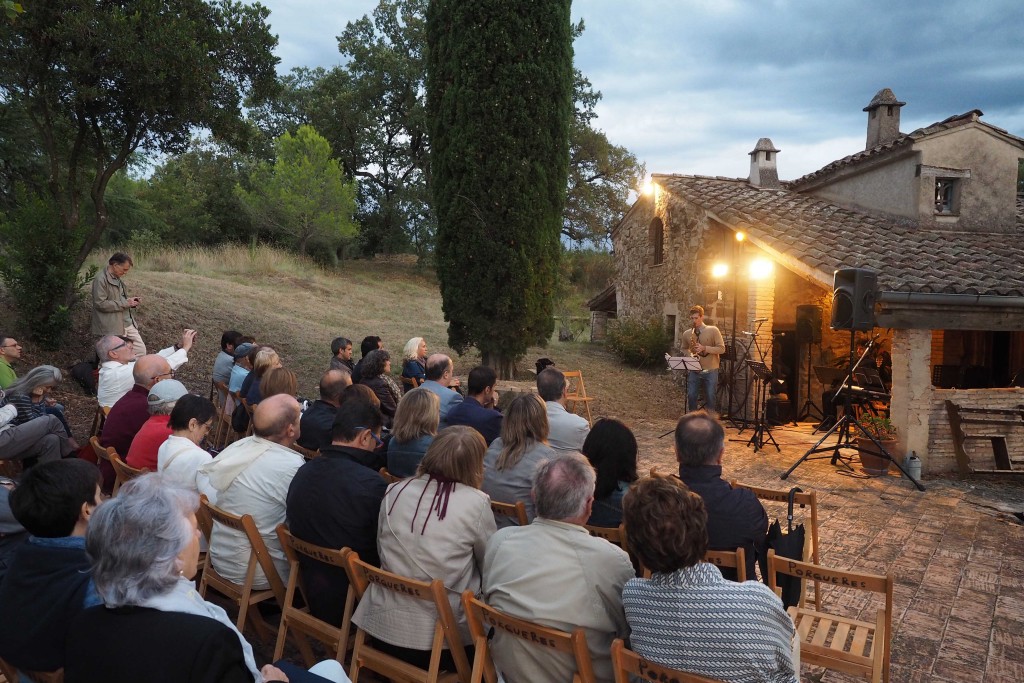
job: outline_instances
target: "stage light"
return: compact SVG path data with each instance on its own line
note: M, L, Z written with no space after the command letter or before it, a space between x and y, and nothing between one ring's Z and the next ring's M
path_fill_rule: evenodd
M737 242L742 242L744 241L746 237L745 233L741 231L737 231L735 234L735 238Z
M750 271L749 271L751 279L756 280L766 279L772 275L774 269L774 265L772 261L764 258L760 258L753 260L750 264Z
M723 278L728 275L729 271L729 266L725 263L716 263L712 265L711 273L713 278L719 279Z

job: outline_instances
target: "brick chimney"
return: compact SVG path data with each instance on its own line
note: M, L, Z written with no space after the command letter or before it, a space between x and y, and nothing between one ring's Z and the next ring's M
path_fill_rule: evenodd
M776 149L769 138L760 138L754 148L749 154L751 158L750 164L749 183L763 189L781 189L776 164L776 155L780 150Z
M868 113L868 122L866 144L866 150L892 141L899 137L900 108L907 103L898 101L892 90L888 88L883 88L877 92L867 107L862 110Z

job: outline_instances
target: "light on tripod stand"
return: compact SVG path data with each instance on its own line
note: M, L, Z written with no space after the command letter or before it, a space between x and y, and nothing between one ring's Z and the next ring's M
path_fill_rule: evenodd
M751 279L756 280L766 279L772 275L774 268L772 260L761 258L752 260L749 267L749 272Z
M728 275L729 271L729 264L719 262L714 264L713 264L711 272L713 278L719 279L723 278Z

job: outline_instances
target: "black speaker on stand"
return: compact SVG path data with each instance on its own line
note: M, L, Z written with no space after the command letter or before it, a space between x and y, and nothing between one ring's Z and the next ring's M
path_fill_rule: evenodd
M824 413L813 401L811 396L812 354L812 344L821 344L822 322L823 312L820 306L811 304L797 305L796 312L796 342L806 344L807 352L806 385L805 401L796 417L797 422L804 421L817 414L819 422L824 419Z
M876 321L874 308L877 296L877 272L862 268L847 268L834 271L834 284L831 326L832 330L847 330L868 331L874 328Z

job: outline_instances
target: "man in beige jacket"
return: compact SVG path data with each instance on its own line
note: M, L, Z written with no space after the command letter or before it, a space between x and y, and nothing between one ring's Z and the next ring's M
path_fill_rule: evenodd
M109 258L107 267L97 273L93 280L91 297L93 309L91 331L95 336L108 335L128 337L132 342L134 357L138 358L146 354L147 350L136 324L133 311L140 303L139 297L128 297L122 278L132 269L133 262L130 256L119 251Z

